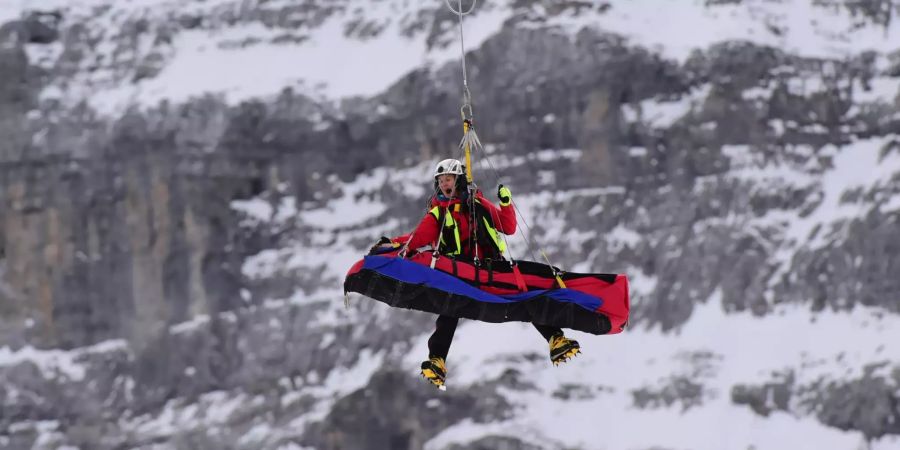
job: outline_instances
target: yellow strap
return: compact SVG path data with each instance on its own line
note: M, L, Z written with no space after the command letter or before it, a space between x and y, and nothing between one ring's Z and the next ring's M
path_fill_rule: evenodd
M471 154L470 147L468 143L466 143L465 148L466 172L467 182L472 184L473 178L471 168L472 168L471 159ZM463 120L464 131L464 135L468 133L470 126L468 120Z
M456 244L456 250L450 254L453 255L460 254L462 249L461 244L461 240L459 231L459 227L456 224L455 220L452 216L448 210L446 217L446 226L450 226L453 227L455 244Z
M566 287L565 283L563 281L559 275L556 275L556 280L561 288L565 289Z
M554 275L561 289L562 288L566 288L565 284L561 278L558 273L555 272L555 268L554 271ZM540 252L544 258L544 259L547 263L548 266L553 267L550 263L549 259L543 249L541 249Z

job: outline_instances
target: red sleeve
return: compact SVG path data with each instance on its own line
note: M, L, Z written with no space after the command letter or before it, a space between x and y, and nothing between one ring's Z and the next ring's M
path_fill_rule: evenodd
M427 213L420 222L413 233L408 234L392 238L391 241L402 245L406 244L412 234L412 241L409 242L409 250L415 250L428 245L433 245L437 239L439 230L438 229L437 221L431 213Z
M510 235L514 234L517 228L517 220L514 208L510 205L498 207L493 204L481 195L478 196L481 203L489 212L492 220L496 229L505 234Z

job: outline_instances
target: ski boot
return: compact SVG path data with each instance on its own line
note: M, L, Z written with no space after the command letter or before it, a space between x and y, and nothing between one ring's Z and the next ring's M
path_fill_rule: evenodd
M550 346L550 355L551 361L555 367L580 353L580 347L577 341L567 338L563 334L552 336L549 342Z
M438 357L430 357L430 359L421 363L421 374L430 382L440 389L445 389L446 366L444 358Z

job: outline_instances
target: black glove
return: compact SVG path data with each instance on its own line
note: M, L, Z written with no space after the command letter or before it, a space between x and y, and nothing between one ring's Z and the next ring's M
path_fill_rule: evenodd
M384 236L382 236L370 249L369 254L373 254L378 252L378 251L382 249L382 245L387 244L392 244L392 241L388 238Z

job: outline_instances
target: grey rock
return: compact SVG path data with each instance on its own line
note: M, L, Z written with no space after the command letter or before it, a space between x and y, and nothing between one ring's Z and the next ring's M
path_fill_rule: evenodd
M276 96L230 105L216 95L201 95L181 104L162 103L107 119L82 102L72 105L38 97L41 88L91 70L112 69L116 83L153 79L165 65L177 33L259 22L282 31L275 41L307 40L303 29L320 25L337 13L356 15L346 32L361 40L384 31L342 2L326 5L258 1L224 6L202 17L176 13L162 25L141 17L127 20L111 40L120 54L129 54L147 37L154 46L143 58L97 59L98 31L83 23L58 24L41 15L2 26L0 37L0 344L74 349L85 377L46 372L29 361L0 367L0 445L29 448L41 435L54 444L103 449L164 446L179 448L273 448L291 441L324 448L419 448L433 435L467 416L486 423L512 413L497 389L534 390L524 371L511 369L464 392L440 396L413 376L382 368L363 389L338 398L324 418L299 431L288 426L318 404L303 384L358 362L363 352L401 352L431 326L423 315L393 310L389 321L378 317L378 305L361 302L348 312L357 322L323 325L316 320L330 308L322 303L266 305L263 300L340 283L323 277L322 267L277 270L268 277L249 279L240 268L250 255L290 244L313 246L314 224L247 225L229 203L256 197L275 205L290 194L301 208L325 205L342 191L340 184L375 167L396 167L455 153L461 85L458 64L412 71L380 95L328 105L287 89ZM631 324L676 329L691 317L694 307L718 290L726 312L749 311L763 318L779 303L805 303L816 309L849 309L861 303L898 313L897 211L882 213L877 206L900 194L896 180L866 191L848 192L842 202L872 206L869 213L843 224L844 238L825 227L826 245L813 249L798 247L789 261L773 262L773 251L786 244L779 224L754 225L754 219L786 210L807 216L820 202L821 186L765 187L730 177L735 171L785 167L818 176L831 164L820 149L900 132L897 97L859 105L856 84L865 88L875 76L897 76L896 54L884 73L877 73L876 55L867 52L841 61L796 57L774 48L729 41L698 51L682 65L629 43L622 37L586 29L572 36L537 26L549 17L590 8L586 2L542 2L521 1L506 28L467 55L477 129L510 163L497 178L486 170L478 181L486 192L495 181L513 185L517 194L544 190L536 173L554 172L556 188L573 196L549 205L572 230L595 233L577 248L537 221L530 232L557 265L654 278L655 289L635 302ZM777 411L800 411L836 428L858 430L870 438L897 433L895 378L871 376L819 386L797 386L789 374L759 386L736 385L731 400L764 415ZM695 355L694 371L631 392L636 407L698 406L708 397L701 376L716 367L716 355ZM174 410L198 412L213 393L247 400L247 406L216 422L183 423L162 432L150 426ZM431 48L449 44L442 28L455 18L438 5L402 19L407 35L425 39ZM675 102L697 101L668 125L656 125L643 114L644 102ZM24 52L24 43L62 45L58 61L38 67ZM396 216L409 227L421 216L421 204L403 204L370 221L372 227ZM514 437L489 436L471 445L498 448L533 448ZM886 25L883 2L856 2L866 20ZM532 157L537 149L580 149L580 157L547 161ZM401 188L389 184L366 194L388 203L408 200ZM573 400L597 395L590 386L570 385L551 394ZM250 443L240 438L265 423L289 430ZM122 348L84 352L84 345L124 338ZM624 244L605 234L620 225L637 236ZM811 77L822 78L822 87L805 93L794 86ZM747 167L725 149L746 145ZM225 44L248 49L265 41L253 38ZM419 414L437 397L440 413ZM33 424L38 420L57 423L45 433ZM362 234L354 242L361 250L371 244Z
M681 376L674 376L664 381L661 386L640 388L631 392L634 407L641 409L668 407L674 405L680 405L682 411L686 411L693 407L703 405L704 395L704 386L690 378Z
M60 35L59 26L63 16L59 11L41 12L35 11L28 14L28 16L24 19L23 24L25 35L23 41L28 43L41 44L47 44L52 43L58 40Z
M466 449L473 450L538 450L545 449L546 447L534 444L513 436L487 436L475 440L464 445L454 444L445 448L445 450L462 450Z
M307 433L306 443L316 448L329 449L379 449L384 448L407 449L418 449L440 430L466 418L479 422L484 422L496 419L497 411L505 411L505 403L500 397L479 395L479 390L449 391L436 396L437 391L430 385L407 375L392 370L376 374L365 389L345 397L334 406L325 421Z
M898 419L900 415L897 394L897 384L900 379L900 369L889 362L866 365L860 377L844 380L828 380L824 379L798 386L792 371L776 375L774 381L758 386L737 385L732 390L732 401L738 404L746 404L758 414L766 416L775 411L814 415L823 423L842 430L853 430L861 432L867 439L876 439L889 434L898 434Z
M793 372L788 372L783 374L777 374L774 380L761 386L750 386L739 384L733 387L731 391L731 399L733 403L748 405L755 412L760 415L767 416L775 411L790 411L790 403L794 394L794 383L795 377Z
M900 434L900 398L898 398L897 384L900 379L900 369L894 367L888 377L873 375L874 370L885 366L892 367L889 362L867 366L865 374L859 379L834 382L810 387L811 392L807 394L808 398L803 405L811 411L817 411L817 417L824 423L843 430L858 430L868 439L878 438L888 434Z

